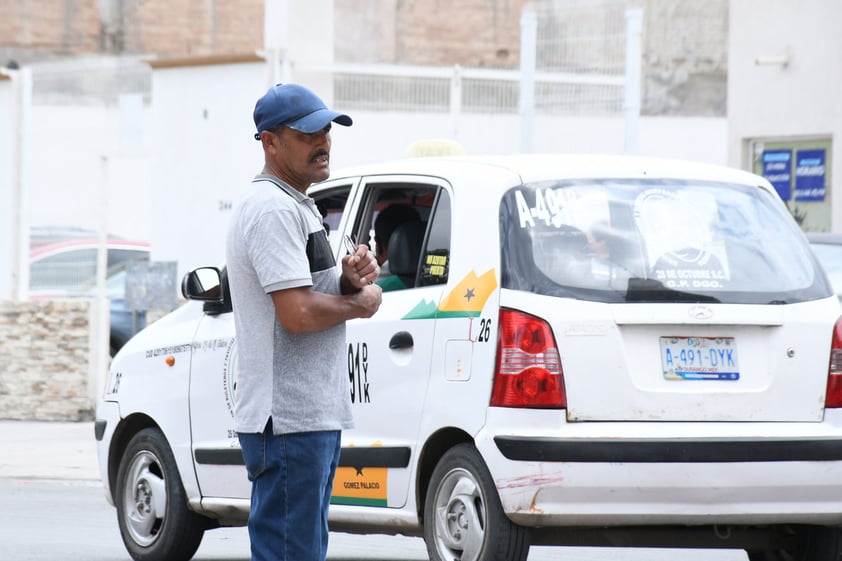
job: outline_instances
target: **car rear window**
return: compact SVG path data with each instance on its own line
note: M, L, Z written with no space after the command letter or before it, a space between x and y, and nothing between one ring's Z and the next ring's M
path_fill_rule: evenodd
M826 297L833 294L823 273L818 269L802 233L779 200L765 190L757 187L711 182L664 180L547 181L519 186L506 193L501 204L502 286L543 294L609 302L716 302L757 304L798 302Z

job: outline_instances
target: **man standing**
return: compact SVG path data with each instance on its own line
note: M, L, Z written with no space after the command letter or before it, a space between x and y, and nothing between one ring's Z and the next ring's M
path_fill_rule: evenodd
M338 462L341 430L352 426L348 380L345 364L345 320L372 317L381 303L381 289L373 283L380 270L368 247L361 245L354 254L342 258L340 275L317 206L305 193L311 184L328 179L332 122L350 127L351 117L328 109L318 96L298 84L278 84L256 102L254 120L266 162L233 212L227 238L226 261L233 303L238 349L238 361L235 424L252 488L249 531L253 561L324 561L328 538L327 516L334 473Z

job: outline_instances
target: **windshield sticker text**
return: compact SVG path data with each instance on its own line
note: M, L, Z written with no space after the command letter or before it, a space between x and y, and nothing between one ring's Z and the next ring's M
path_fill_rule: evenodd
M661 189L649 189L640 194L634 202L634 220L644 240L649 266L654 279L673 289L704 288L723 288L730 278L727 257L721 235L716 232L718 209L717 203L711 195L693 191L669 191Z
M545 226L553 226L557 227L569 222L569 206L575 202L577 197L575 191L568 189L535 189L535 201L533 206L528 205L521 190L514 193L521 228L534 228L537 221L543 222Z

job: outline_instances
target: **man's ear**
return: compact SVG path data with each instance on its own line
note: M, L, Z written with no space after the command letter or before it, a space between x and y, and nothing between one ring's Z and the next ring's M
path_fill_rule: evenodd
M260 132L260 139L264 149L264 151L275 153L281 148L285 146L279 135L267 130Z
M268 150L272 143L275 136L269 131L265 130L260 133L260 140L264 149L264 150Z

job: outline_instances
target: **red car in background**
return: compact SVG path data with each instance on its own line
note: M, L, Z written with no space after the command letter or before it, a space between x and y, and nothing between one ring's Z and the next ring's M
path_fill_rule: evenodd
M96 293L98 252L100 241L94 231L74 229L34 229L31 236L29 292L30 299L93 297ZM106 242L107 252L106 291L110 304L110 352L112 356L138 331L146 325L145 312L130 309L125 306L125 284L127 263L138 260L149 261L150 247L148 242L109 237Z

